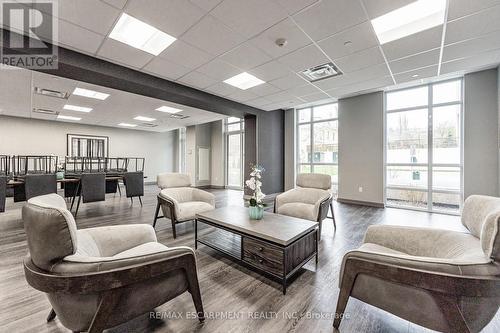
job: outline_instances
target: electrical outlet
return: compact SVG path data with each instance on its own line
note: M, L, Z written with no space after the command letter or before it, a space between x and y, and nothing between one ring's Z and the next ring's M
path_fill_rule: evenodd
M358 189L358 190L360 193L363 192L363 188L361 185Z

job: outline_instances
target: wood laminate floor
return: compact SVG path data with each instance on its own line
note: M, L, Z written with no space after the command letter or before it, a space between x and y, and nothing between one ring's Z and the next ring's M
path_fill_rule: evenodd
M156 318L150 314L144 315L118 327L112 328L109 332L326 332L333 332L332 324L338 293L339 268L344 253L360 245L367 227L374 224L393 224L434 227L463 230L458 217L394 209L383 209L342 204L334 204L338 230L334 230L331 220L325 220L320 245L320 261L316 268L313 260L302 269L298 277L289 285L286 296L282 295L280 284L240 266L229 259L202 245L197 250L198 269L201 289L207 320L202 324L192 317L194 306L188 292L156 309ZM6 212L0 215L0 332L68 332L57 319L49 324L44 320L51 308L45 295L29 287L24 278L22 260L28 251L21 218L22 203L14 203L9 198ZM157 187L147 186L142 208L136 199L132 207L130 201L123 197L108 195L105 203L82 204L77 220L78 227L82 228L131 223L152 223L155 208ZM346 309L346 315L340 328L340 332L429 332L427 330L373 307L351 298ZM169 221L161 218L157 226L158 241L168 246L186 245L194 247L193 223L187 222L177 227L178 238L173 240ZM229 190L212 190L217 199L217 206L232 205L242 205L242 192ZM484 332L500 332L500 315L497 315Z

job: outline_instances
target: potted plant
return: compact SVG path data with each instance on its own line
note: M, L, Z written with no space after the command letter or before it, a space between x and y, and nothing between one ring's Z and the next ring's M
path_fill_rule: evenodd
M264 211L265 204L263 202L265 195L261 190L262 182L261 183L262 174L265 170L262 166L254 165L250 174L250 178L245 182L246 186L253 191L252 195L249 202L249 214L250 218L254 220L258 220L262 219Z

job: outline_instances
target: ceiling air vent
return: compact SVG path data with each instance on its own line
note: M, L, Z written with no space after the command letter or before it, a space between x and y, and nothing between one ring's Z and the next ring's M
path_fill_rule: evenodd
M68 99L69 95L69 93L67 92L62 92L48 89L36 87L34 89L35 93L46 96L51 97L53 97L63 99Z
M150 127L151 128L156 127L159 125L152 123L142 123L138 126L146 127Z
M339 68L335 66L332 62L327 63L310 68L301 72L302 74L308 81L313 82L340 75L343 75Z
M59 115L59 112L53 110L37 108L35 108L34 107L33 112L38 113L50 115Z
M190 117L186 115L176 114L171 114L170 116L171 118L180 119L185 119Z

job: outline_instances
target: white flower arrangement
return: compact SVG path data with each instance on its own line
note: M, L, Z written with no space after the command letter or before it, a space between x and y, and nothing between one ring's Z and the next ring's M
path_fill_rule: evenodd
M261 180L262 178L262 173L266 170L262 166L254 165L250 174L250 178L245 182L246 186L252 190L253 194L250 200L250 206L255 206L264 207L265 205L262 200L267 196L262 192L261 188L262 184Z

